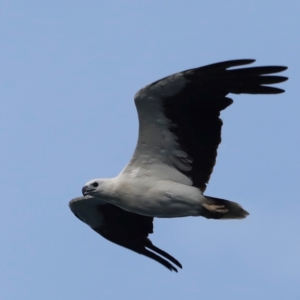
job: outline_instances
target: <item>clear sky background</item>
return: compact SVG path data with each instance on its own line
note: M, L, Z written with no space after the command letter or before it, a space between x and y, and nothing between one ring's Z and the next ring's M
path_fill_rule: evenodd
M165 299L296 300L300 299L300 202L299 196L300 160L299 80L300 76L300 1L235 0L229 1L200 0L196 1L82 1L76 0L26 1L2 0L0 4L0 143L1 147L0 170L1 200L0 237L0 299L8 300L97 299ZM287 90L284 94L269 96L246 96L232 95L235 103L222 113L224 124L221 144L215 169L210 181L206 194L239 202L251 215L243 221L215 221L202 218L155 219L155 233L152 237L153 242L176 257L184 265L178 274L170 272L155 262L108 242L75 218L68 208L68 200L81 194L81 187L91 178L116 176L131 157L136 143L138 125L133 96L142 86L172 73L224 60L242 58L257 58L256 65L285 65L290 68L283 74L290 78L288 82L278 85Z

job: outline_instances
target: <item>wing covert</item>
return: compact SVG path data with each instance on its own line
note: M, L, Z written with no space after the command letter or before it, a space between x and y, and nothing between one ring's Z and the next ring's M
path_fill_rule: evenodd
M79 197L71 200L69 204L70 208L77 218L84 222L103 237L108 240L116 244L124 247L135 252L150 258L156 261L172 271L178 271L170 262L181 268L183 267L176 259L166 252L155 246L152 243L148 237L149 234L153 233L153 217L144 216L129 212L111 204L104 202L95 197L89 196Z
M198 187L204 192L216 161L218 147L221 142L221 135L222 121L220 117L220 112L233 103L232 99L225 96L230 93L241 94L274 94L284 92L281 89L265 85L284 82L287 78L282 76L266 75L283 71L287 67L272 66L232 69L227 68L253 63L255 60L244 59L223 62L202 67L188 70L166 77L151 84L140 90L134 97L139 119L139 133L137 145L133 156L130 162L121 174L139 176L158 176L162 179L172 180Z

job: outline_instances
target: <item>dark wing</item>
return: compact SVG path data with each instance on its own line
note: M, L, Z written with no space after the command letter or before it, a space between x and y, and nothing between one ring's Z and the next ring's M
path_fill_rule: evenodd
M221 141L221 133L222 121L219 116L221 111L233 103L232 99L226 97L228 93L241 94L275 94L285 92L281 89L265 85L279 83L285 81L287 77L267 75L280 72L288 68L280 66L271 66L233 69L229 68L254 62L254 60L245 59L239 60L227 61L185 71L166 77L147 86L136 94L135 101L139 117L139 136L135 152L128 166L123 170L123 174L139 171L140 175L146 172L150 175L154 173L164 179L169 179L198 187L204 192L216 161L217 149Z
M100 200L94 197L88 196L84 197L79 197L71 200L69 205L73 213L82 221L89 225L95 231L108 240L119 245L150 258L158 262L170 270L177 271L177 269L168 261L170 261L182 269L182 265L173 257L164 251L154 246L148 238L148 234L153 233L153 218L132 213L125 211L118 207Z

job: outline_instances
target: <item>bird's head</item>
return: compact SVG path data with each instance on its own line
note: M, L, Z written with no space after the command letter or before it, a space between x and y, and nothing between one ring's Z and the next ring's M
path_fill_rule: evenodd
M93 196L101 195L103 192L104 187L106 179L94 179L87 182L82 189L82 194L85 196L89 195Z

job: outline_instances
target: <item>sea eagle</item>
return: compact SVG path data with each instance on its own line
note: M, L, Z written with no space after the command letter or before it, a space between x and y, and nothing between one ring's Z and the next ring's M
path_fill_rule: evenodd
M249 214L240 205L234 202L204 195L205 190L216 161L217 149L221 141L221 133L222 121L219 113L234 102L228 98L227 94L277 94L285 91L268 85L286 81L286 77L271 74L282 72L288 68L281 66L272 66L237 68L233 67L254 63L253 59L242 59L222 62L188 70L171 75L146 86L135 95L135 104L137 109L139 121L139 134L136 148L132 158L128 164L117 177L108 179L93 179L86 183L82 189L83 196L93 196L93 207L87 209L89 200L81 199L82 205L80 210L75 212L79 218L95 229L91 223L99 206L104 202L120 208L124 211L150 218L157 217L169 218L173 217L198 216L215 219L243 219ZM82 210L88 212L84 220L80 215ZM126 215L129 220L134 215Z

